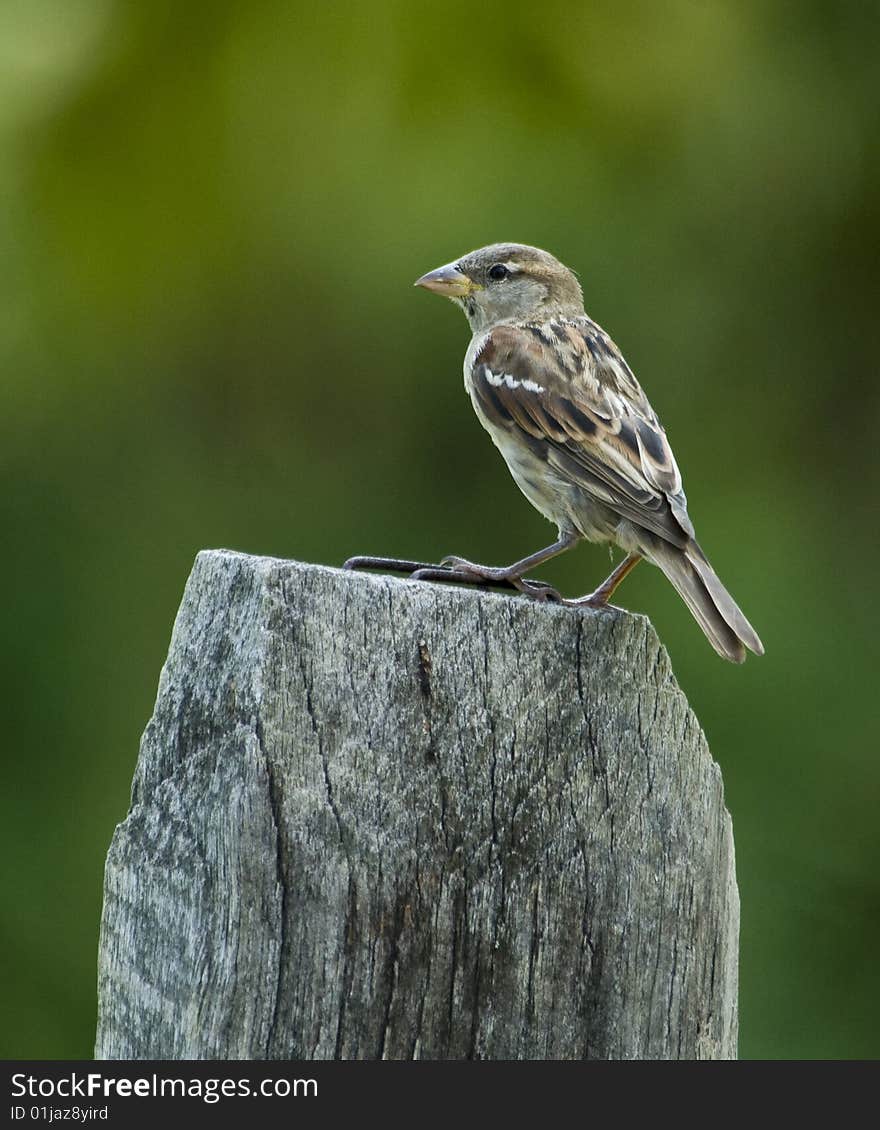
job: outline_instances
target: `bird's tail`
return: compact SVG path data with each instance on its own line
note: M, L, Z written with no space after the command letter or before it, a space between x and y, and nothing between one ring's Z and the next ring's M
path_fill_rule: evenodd
M662 570L684 601L716 652L724 658L737 663L745 661L746 647L759 656L765 652L760 638L715 573L698 544L691 539L683 550L662 541L652 547L651 557Z

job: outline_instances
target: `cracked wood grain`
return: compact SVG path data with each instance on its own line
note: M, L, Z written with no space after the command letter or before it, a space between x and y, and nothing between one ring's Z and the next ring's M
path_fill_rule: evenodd
M128 816L115 832L107 859L99 960L98 1058L728 1058L736 1055L738 908L732 835L720 774L651 626L641 616L533 604L521 598L352 573L223 551L205 551L196 560L176 622L152 717L143 736Z

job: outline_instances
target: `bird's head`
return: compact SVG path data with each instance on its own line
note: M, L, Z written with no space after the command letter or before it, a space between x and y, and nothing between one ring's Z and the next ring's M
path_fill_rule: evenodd
M546 251L526 245L503 243L490 245L472 252L419 278L414 284L450 298L462 307L474 332L486 330L498 324L545 320L557 315L578 316L584 313L581 287L574 273Z

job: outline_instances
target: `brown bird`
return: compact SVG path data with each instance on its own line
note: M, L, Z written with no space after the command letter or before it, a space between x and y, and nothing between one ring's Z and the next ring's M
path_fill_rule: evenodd
M583 539L616 543L628 554L595 592L567 604L604 605L625 576L644 557L658 566L678 591L719 656L742 663L746 647L759 656L764 650L757 634L717 576L695 538L680 473L662 425L615 343L585 312L581 287L574 273L546 251L520 244L493 244L421 276L416 285L448 297L463 308L473 335L464 360L464 380L477 416L500 451L516 483L531 503L559 529L556 542L505 568L485 567L455 556L444 560L457 580L510 585L534 596L556 596L555 590L525 579L525 574Z

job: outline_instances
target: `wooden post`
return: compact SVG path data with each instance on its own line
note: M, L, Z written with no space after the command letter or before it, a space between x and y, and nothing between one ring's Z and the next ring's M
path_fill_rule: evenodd
M185 592L136 770L130 813L114 834L107 861L99 961L98 1058L730 1058L736 1055L738 906L731 821L724 807L721 775L651 626L642 616L540 605L521 598L215 551L199 553Z

